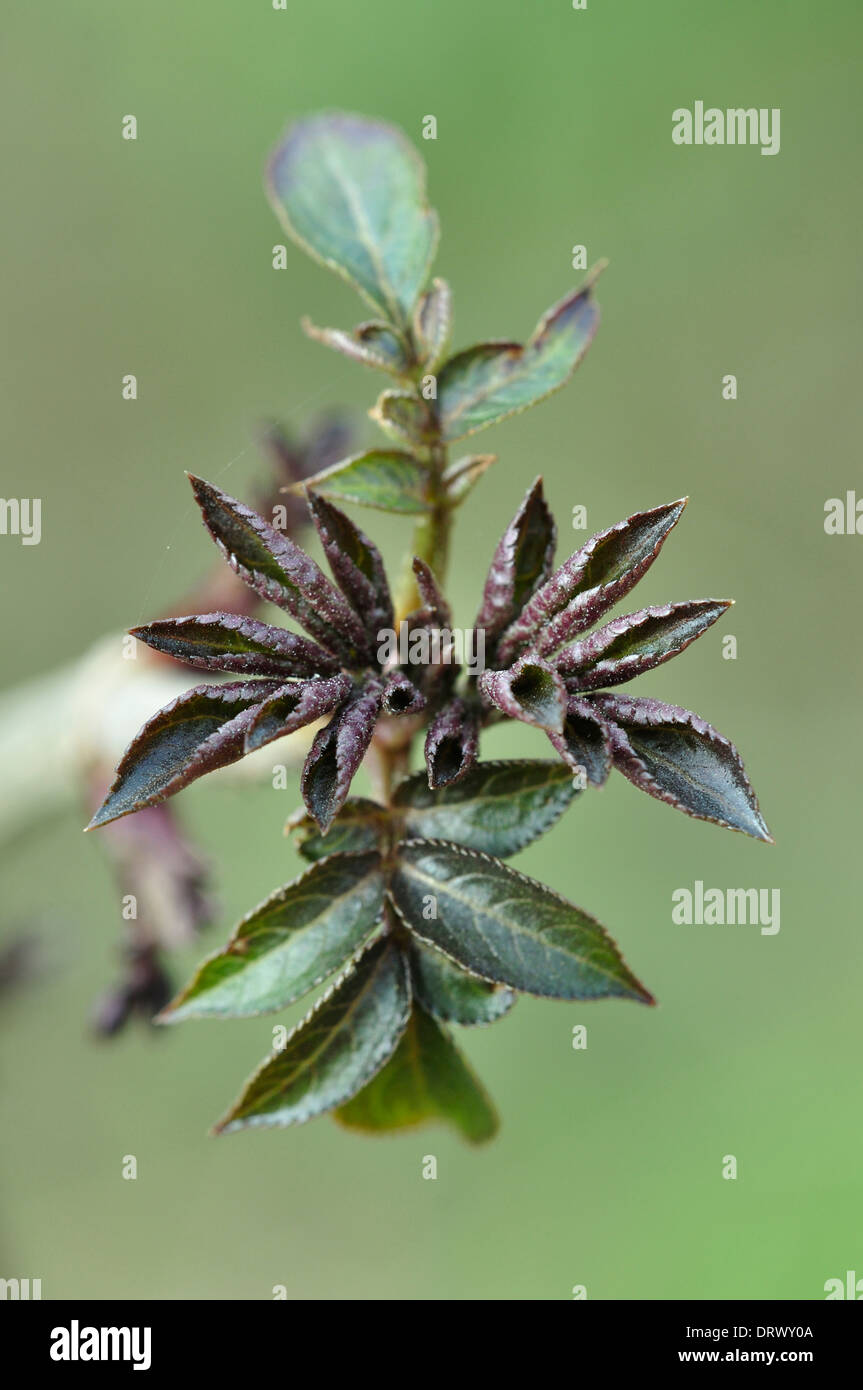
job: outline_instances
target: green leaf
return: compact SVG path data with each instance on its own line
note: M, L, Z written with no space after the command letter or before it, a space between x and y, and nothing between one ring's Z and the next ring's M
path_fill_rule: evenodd
M385 808L370 800L350 797L332 823L327 834L322 835L315 820L302 809L295 813L286 824L285 833L291 836L300 854L310 861L318 861L335 853L357 853L379 848L387 818Z
M426 203L424 166L403 134L391 126L353 114L323 112L294 124L271 158L267 181L269 198L285 230L305 251L353 284L375 309L401 328L408 324L429 272L438 241L438 218Z
M389 937L374 943L289 1035L283 1048L269 1057L247 1083L238 1101L214 1129L218 1134L251 1127L281 1127L303 1122L342 1105L364 1087L393 1053L405 1029L410 1011L410 986L405 958Z
M515 1003L515 994L509 989L471 975L435 949L414 942L411 951L411 976L415 996L429 1012L441 1021L466 1026L488 1024L502 1017Z
M570 999L621 997L653 1003L652 997L629 971L611 939L597 921L541 883L516 872L496 858L443 841L413 840L401 843L390 881L391 898L403 922L423 941L438 948L469 971L518 990L547 997Z
M302 330L311 338L361 364L387 372L397 377L402 377L407 369L407 362L402 342L387 324L375 321L360 324L352 333L339 329L318 327L305 316L301 321Z
M431 442L431 422L428 409L424 402L410 392L388 389L381 394L369 414L382 430L399 443L408 443L412 446L424 446Z
M425 371L433 371L439 362L447 346L452 328L452 294L448 283L440 278L435 278L431 286L419 301L414 317L414 335L421 352L423 365Z
M465 457L448 466L444 471L442 479L447 496L451 505L456 506L463 502L486 471L497 459L496 455L486 454Z
M161 1015L160 1021L171 1022L202 1017L248 1017L285 1007L312 989L354 954L381 918L384 883L378 853L332 855L313 866L295 881L278 890L239 923L226 948L204 962L191 982Z
M512 760L480 763L457 782L432 790L424 772L410 777L399 785L393 799L394 808L404 816L405 835L412 838L449 840L503 858L518 852L548 830L579 794L573 787L571 770L557 760Z
M414 515L430 511L428 498L429 480L428 470L408 452L373 450L345 460L315 475L305 485L310 489L341 500L394 513Z
M471 1143L482 1143L493 1137L498 1128L497 1116L485 1091L445 1031L423 1009L415 1007L406 1031L392 1058L373 1080L349 1102L336 1111L335 1118L347 1127L373 1132L413 1128L428 1121L443 1120L451 1124Z
M559 302L543 316L526 345L510 342L485 342L452 356L442 367L437 378L437 408L445 441L466 437L534 404L564 385L587 352L598 325L599 311L592 295L595 271L585 285Z

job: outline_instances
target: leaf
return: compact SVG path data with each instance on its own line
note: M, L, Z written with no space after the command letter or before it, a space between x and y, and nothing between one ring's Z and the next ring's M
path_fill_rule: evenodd
M452 785L468 773L475 762L478 750L479 728L477 712L459 697L452 697L432 719L426 737L424 751L430 787L439 788Z
M376 546L346 515L323 497L309 493L309 504L316 527L331 569L343 593L361 618L368 635L367 649L370 655L376 650L377 634L381 628L391 629L394 624L393 604L382 558Z
M570 771L556 760L511 760L479 763L456 783L430 790L425 773L414 774L399 785L393 797L393 807L402 817L406 837L447 840L503 858L518 852L547 831L560 817L576 797Z
M342 707L326 727L317 734L305 762L301 778L303 802L324 833L346 800L352 779L362 762L372 737L380 706L382 685L379 680L369 679Z
M452 293L447 281L435 277L430 288L421 296L414 315L413 328L416 341L420 351L422 364L426 370L431 371L438 365L448 344L452 329Z
M365 633L360 619L311 558L287 536L283 535L252 510L202 479L188 475L207 529L234 571L262 597L289 612L314 637L329 648L352 655L364 649Z
M411 974L414 996L428 1012L441 1021L466 1026L484 1025L496 1021L512 1008L516 996L511 990L471 975L438 951L415 941L411 950Z
M386 371L399 378L403 376L408 366L402 342L387 324L373 321L361 324L352 333L338 329L317 327L307 317L300 320L303 331L311 338L366 366Z
M573 772L583 772L588 782L601 787L607 779L611 766L611 754L607 726L590 701L570 694L567 704L567 713L562 733L547 731L551 743Z
M354 954L381 918L384 883L379 853L334 854L316 864L291 883L279 889L239 923L226 947L203 963L192 980L160 1016L162 1023L208 1017L248 1017L283 1008L306 994Z
M425 707L426 701L420 690L401 671L394 671L388 678L384 686L381 702L383 710L391 716L398 716L417 713Z
M258 709L246 730L244 747L247 753L257 750L273 741L319 720L339 706L351 693L353 686L349 677L342 673L336 676L299 682L281 689Z
M256 712L265 700L283 688L277 680L198 686L180 696L155 714L142 728L125 751L105 799L86 829L93 829L171 796L204 774L237 761L244 755L244 736Z
M131 635L156 650L163 652L188 665L206 670L215 670L278 677L304 677L335 672L339 666L333 655L303 636L245 617L229 613L211 613L161 620L131 629Z
M318 1003L302 1023L290 1033L283 1049L274 1053L249 1080L236 1104L215 1127L217 1134L251 1127L281 1127L303 1122L345 1103L373 1077L394 1051L406 1027L410 1010L410 986L404 957L388 937L374 943Z
M562 679L547 661L525 657L520 659L508 670L486 671L480 676L479 687L482 693L507 716L547 730L562 731L567 705L567 692Z
M681 652L719 618L731 604L725 601L703 600L644 608L633 614L618 618L561 652L554 663L570 690L588 690L623 683L663 663Z
M492 454L466 456L445 468L442 479L450 506L458 506L463 502L486 471L497 460L497 456Z
M308 860L317 861L335 853L356 853L380 848L385 827L388 823L386 809L373 801L361 798L349 798L331 824L328 833L323 835L314 819L305 811L296 812L287 822L284 832L292 837L299 852Z
M392 1057L374 1079L350 1101L335 1112L335 1119L347 1127L375 1133L412 1128L429 1121L443 1120L451 1124L471 1143L482 1143L492 1138L498 1130L497 1115L484 1089L445 1031L421 1008L415 1007L402 1040Z
M424 616L431 623L443 629L451 627L452 616L450 607L442 592L435 576L428 564L419 557L413 557L412 569L416 582L417 591L424 606Z
M311 490L352 503L398 514L417 515L429 511L431 506L428 495L429 479L428 469L408 452L373 450L343 461L309 479L307 485Z
M516 617L531 594L551 574L556 542L556 525L543 496L542 478L537 478L526 494L516 514L498 543L486 579L481 607L475 622L476 628L484 628L489 638L496 637L504 627Z
M758 803L735 746L694 713L679 707L644 698L627 698L611 694L592 697L591 701L608 724L614 765L637 787L696 818L713 821L772 844L772 838L760 812Z
M388 889L396 910L411 931L473 973L521 991L554 998L585 999L617 996L652 1003L652 997L627 969L614 943L597 921L541 883L516 872L496 858L443 841L421 839L401 842Z
M590 626L606 611L624 597L644 575L659 553L668 534L679 519L688 499L684 498L671 504L636 514L593 537L556 570L528 601L521 614L504 634L500 644L500 661L509 661L527 644L545 657Z
M444 440L449 442L472 434L534 404L564 385L581 361L591 343L599 321L599 310L591 294L597 271L586 284L563 299L543 316L526 345L506 341L481 343L450 358L439 371L437 385L437 406Z
M386 390L378 398L373 408L368 412L371 419L398 443L409 443L412 447L430 444L432 437L432 427L428 409L424 402L408 391Z
M427 278L438 240L438 218L426 203L424 166L402 133L389 125L347 113L322 113L294 124L272 157L267 179L270 201L285 230L308 253L352 283L375 309L398 326L407 325Z

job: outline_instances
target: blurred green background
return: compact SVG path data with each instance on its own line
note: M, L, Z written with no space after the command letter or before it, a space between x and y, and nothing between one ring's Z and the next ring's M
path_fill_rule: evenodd
M568 1299L577 1283L593 1298L822 1298L825 1279L863 1268L861 1216L858 642L853 640L863 538L824 535L824 501L862 484L859 466L860 5L853 0L591 2L575 13L567 0L376 0L301 4L81 1L72 7L17 7L6 15L1 88L5 202L3 495L43 497L42 544L0 538L4 688L70 661L100 637L169 608L212 560L182 473L186 467L246 496L263 468L254 433L269 415L300 429L325 405L350 407L362 439L375 437L363 413L385 382L304 339L298 317L347 326L364 316L347 287L291 250L286 272L270 268L280 233L260 189L263 159L289 119L333 105L392 119L418 140L424 114L438 117L438 141L421 143L444 232L437 266L455 288L457 342L527 335L541 312L575 284L571 245L612 261L601 283L602 329L575 382L548 402L475 441L501 459L461 512L451 572L459 622L471 622L491 549L529 481L541 470L568 550L585 538L566 527L573 505L586 505L590 531L687 492L691 507L639 592L639 603L715 595L738 600L723 624L637 689L697 709L740 747L777 842L775 849L676 814L615 777L515 862L600 916L662 1005L522 1003L496 1027L459 1036L502 1111L501 1137L473 1152L442 1128L371 1141L322 1120L302 1129L210 1140L205 1132L270 1045L273 1018L91 1040L85 1024L92 999L115 973L120 924L116 890L96 836L82 838L78 814L44 823L2 855L2 931L36 922L48 963L0 1012L4 1206L0 1275L43 1278L43 1297L268 1298L277 1283L294 1299ZM280 832L294 793L203 785L183 793L181 810L216 867L221 913L202 945L175 965L178 980L225 938L235 918L299 869ZM781 153L672 145L671 111L694 102L781 108ZM670 894L693 884L782 889L782 928L674 926ZM490 755L547 756L542 735L510 730L487 740ZM397 559L407 527L367 512L360 519ZM120 377L137 373L139 401L121 402ZM571 1050L573 1024L588 1024L588 1051ZM738 375L739 400L721 400L723 374ZM124 114L138 116L137 143L119 138ZM121 1180L122 1155L138 1156L138 1181ZM424 1154L438 1156L438 1181L421 1180ZM737 635L738 660L721 659L724 634ZM738 1181L721 1179L725 1154L737 1156Z

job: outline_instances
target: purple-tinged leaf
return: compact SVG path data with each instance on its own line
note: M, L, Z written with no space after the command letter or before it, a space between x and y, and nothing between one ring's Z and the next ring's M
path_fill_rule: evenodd
M432 426L428 408L423 400L409 392L389 389L383 392L369 413L370 418L386 433L400 444L408 443L411 447L427 445L431 440Z
M567 712L562 733L548 731L548 736L553 746L574 773L584 773L587 780L594 785L603 786L611 770L611 753L607 727L590 701L570 694L567 703Z
M425 707L426 701L421 691L401 671L394 671L387 679L382 696L382 708L388 715L395 716L417 713Z
M479 689L496 707L509 717L558 733L562 732L567 706L567 691L560 676L547 661L526 657L518 660L512 667L505 670L483 672L479 681Z
M479 728L477 712L459 697L454 697L436 714L429 727L425 743L425 754L429 787L433 789L453 785L475 765L478 750Z
M361 621L340 593L308 555L288 537L279 532L251 509L200 478L189 474L191 483L207 529L235 572L261 596L289 612L314 637L328 648L344 654L350 659L364 650L365 636Z
M301 781L303 799L307 809L325 834L346 799L352 779L362 762L371 740L381 704L382 684L378 679L369 679L342 707L326 727L317 734L304 766Z
M609 694L591 697L591 702L609 725L613 763L634 785L694 817L718 823L767 842L773 842L736 748L725 738L691 711L657 701Z
M429 565L419 557L414 557L412 567L416 582L417 591L424 606L424 615L428 615L428 621L442 628L449 628L451 624L451 610Z
M132 629L130 633L143 643L195 668L286 678L333 673L339 668L333 655L303 636L258 621L252 618L228 613L210 613L161 620Z
M408 368L403 343L396 333L384 322L370 321L359 325L352 333L339 329L317 327L306 317L301 320L301 325L307 336L359 363L401 377Z
M157 804L204 774L237 761L244 755L245 733L262 703L282 688L277 680L198 686L175 699L147 722L130 744L118 766L115 779L103 803L86 829L92 829L150 805Z
M382 558L376 546L345 514L322 496L310 492L309 504L317 530L331 569L342 591L362 620L367 636L367 650L370 654L376 649L378 632L383 628L392 628L394 624L393 604Z
M536 478L498 544L486 579L481 607L474 626L486 629L487 638L492 639L517 616L532 593L551 575L556 541L556 525L544 499L541 478Z
M497 455L486 454L463 457L450 465L443 472L442 481L450 506L460 505L470 493L475 485L488 469L497 459Z
M440 361L447 346L452 331L452 293L447 281L435 277L430 287L421 297L415 311L413 325L414 335L420 350L423 367L428 371L433 371Z
M500 644L500 660L509 661L528 644L542 655L547 656L591 626L599 617L622 598L640 580L657 556L668 534L679 518L686 503L685 498L664 506L636 514L593 537L558 568L526 604L521 614L504 634Z
M663 663L681 652L719 618L730 605L727 601L703 600L648 607L635 613L618 618L561 652L554 661L557 671L564 676L568 690L589 690L621 684Z
M341 673L331 677L298 682L282 689L259 708L246 732L244 750L248 753L321 719L339 706L350 695L353 685L347 674Z

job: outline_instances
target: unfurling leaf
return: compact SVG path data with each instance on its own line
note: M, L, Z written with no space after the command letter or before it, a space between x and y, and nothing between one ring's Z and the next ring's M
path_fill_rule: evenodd
M414 774L399 785L392 800L395 811L402 817L406 837L447 840L503 858L516 853L548 830L558 820L576 796L570 771L558 761L514 761L481 762L455 783L431 790L425 773Z
M760 812L758 802L735 747L707 723L686 709L649 699L608 695L593 696L592 700L609 729L614 764L635 786L697 818L713 821L770 843L772 838Z
M470 974L439 951L418 941L412 944L410 959L414 995L427 1011L443 1022L469 1026L485 1025L495 1021L508 1012L515 1002L515 994L504 986L498 985Z
M340 593L309 556L288 537L278 531L252 510L212 485L190 474L190 480L207 529L234 571L262 597L286 610L315 638L329 648L351 656L364 650L366 639L362 622Z
M470 493L475 485L491 465L496 462L497 456L490 454L466 456L445 468L442 479L447 498L451 506L460 505Z
M564 677L569 690L589 690L623 683L663 663L681 652L719 618L730 605L726 601L702 600L644 608L633 614L618 618L561 652L554 660L555 668Z
M399 443L409 443L412 447L425 445L431 440L431 423L428 409L422 400L406 391L388 390L382 393L369 413L370 417L388 434Z
M131 629L131 635L156 650L163 652L188 665L202 669L286 678L335 673L339 664L330 653L303 636L265 624L254 619L229 613L210 613L162 620Z
M374 1079L350 1101L336 1111L335 1118L347 1127L369 1132L379 1132L411 1128L432 1120L443 1120L450 1123L471 1143L482 1143L492 1138L498 1129L498 1119L486 1092L445 1031L420 1007L414 1006L404 1035L392 1057Z
M381 699L381 704L384 711L391 716L398 716L417 713L424 708L426 702L423 694L403 673L396 671L390 675L385 683Z
M331 569L342 591L363 622L369 637L369 654L376 645L375 636L381 628L391 628L394 623L393 605L383 560L377 547L346 515L323 497L310 492L309 503L319 536Z
M351 282L377 311L399 326L407 326L427 278L438 240L438 217L426 204L424 167L409 142L392 126L351 114L329 113L302 120L291 128L272 157L268 173L268 191L272 205L284 228L304 250Z
M305 811L296 812L286 823L285 833L292 836L299 852L307 859L315 862L335 853L356 853L379 848L387 821L386 809L374 801L361 798L349 798L331 825L327 834L322 835L316 821Z
M613 942L597 921L544 885L513 870L496 858L445 841L411 840L400 843L389 889L393 904L407 927L425 942L437 948L471 972L514 989L547 997L570 999L621 997L652 1003L653 999L627 968Z
M382 683L371 677L342 707L326 727L317 734L308 755L302 772L301 785L304 803L324 833L346 800L352 779L359 767L371 741L380 707Z
M237 761L245 754L244 738L256 712L266 700L284 688L280 681L259 681L198 686L180 696L154 715L132 740L118 766L115 779L103 803L86 829L92 829L171 796L204 774Z
M380 322L369 322L359 325L352 333L338 329L317 327L307 318L302 318L301 324L304 331L309 337L364 365L388 372L401 378L408 366L402 341L387 324Z
M441 628L449 628L451 624L451 610L429 565L419 557L413 557L412 569L416 582L417 591L424 606L423 616L428 622Z
M244 750L248 753L319 720L337 708L351 694L352 682L346 674L341 673L335 676L299 682L283 687L258 709L246 729Z
M622 598L640 580L657 556L669 532L678 520L686 503L685 498L671 504L637 514L594 536L551 575L527 603L521 614L504 634L500 644L500 660L509 661L528 644L541 655L548 655L592 625L605 612Z
M567 692L562 679L551 665L544 660L523 657L507 670L483 672L479 682L479 689L497 708L510 717L558 733L562 731L567 705Z
M438 374L437 393L438 414L444 439L449 442L474 433L532 405L561 387L570 377L588 349L598 325L599 311L591 293L595 273L591 281L559 302L543 316L526 346L510 342L486 342L468 349L447 360Z
M475 622L476 628L484 628L489 639L496 637L518 614L537 586L547 579L551 573L556 543L556 526L543 496L542 481L539 477L529 490L498 544L486 579L481 607Z
M203 963L189 985L163 1013L161 1021L171 1022L202 1017L247 1017L286 1007L316 986L357 951L379 921L383 905L384 881L378 853L334 854L307 870L300 878L278 890L239 923L226 948Z
M397 451L383 451L373 450L343 461L309 479L307 485L310 490L359 505L399 514L417 515L430 510L428 469L409 453Z
M428 371L433 370L439 363L447 346L452 331L452 293L446 281L435 277L431 286L420 298L414 316L414 334L420 353L422 365Z
M392 1055L406 1027L410 1011L410 987L405 958L389 938L374 943L289 1036L283 1048L272 1055L246 1085L238 1101L214 1129L222 1134L244 1128L283 1126L300 1123L340 1106L357 1093Z
M611 766L611 755L607 727L591 701L570 694L567 704L567 712L562 733L548 732L548 736L553 746L573 772L583 772L587 780L593 785L602 786L607 779Z
M469 771L476 761L479 738L478 714L460 697L452 697L431 721L426 737L424 750L430 787L439 788L454 784Z

